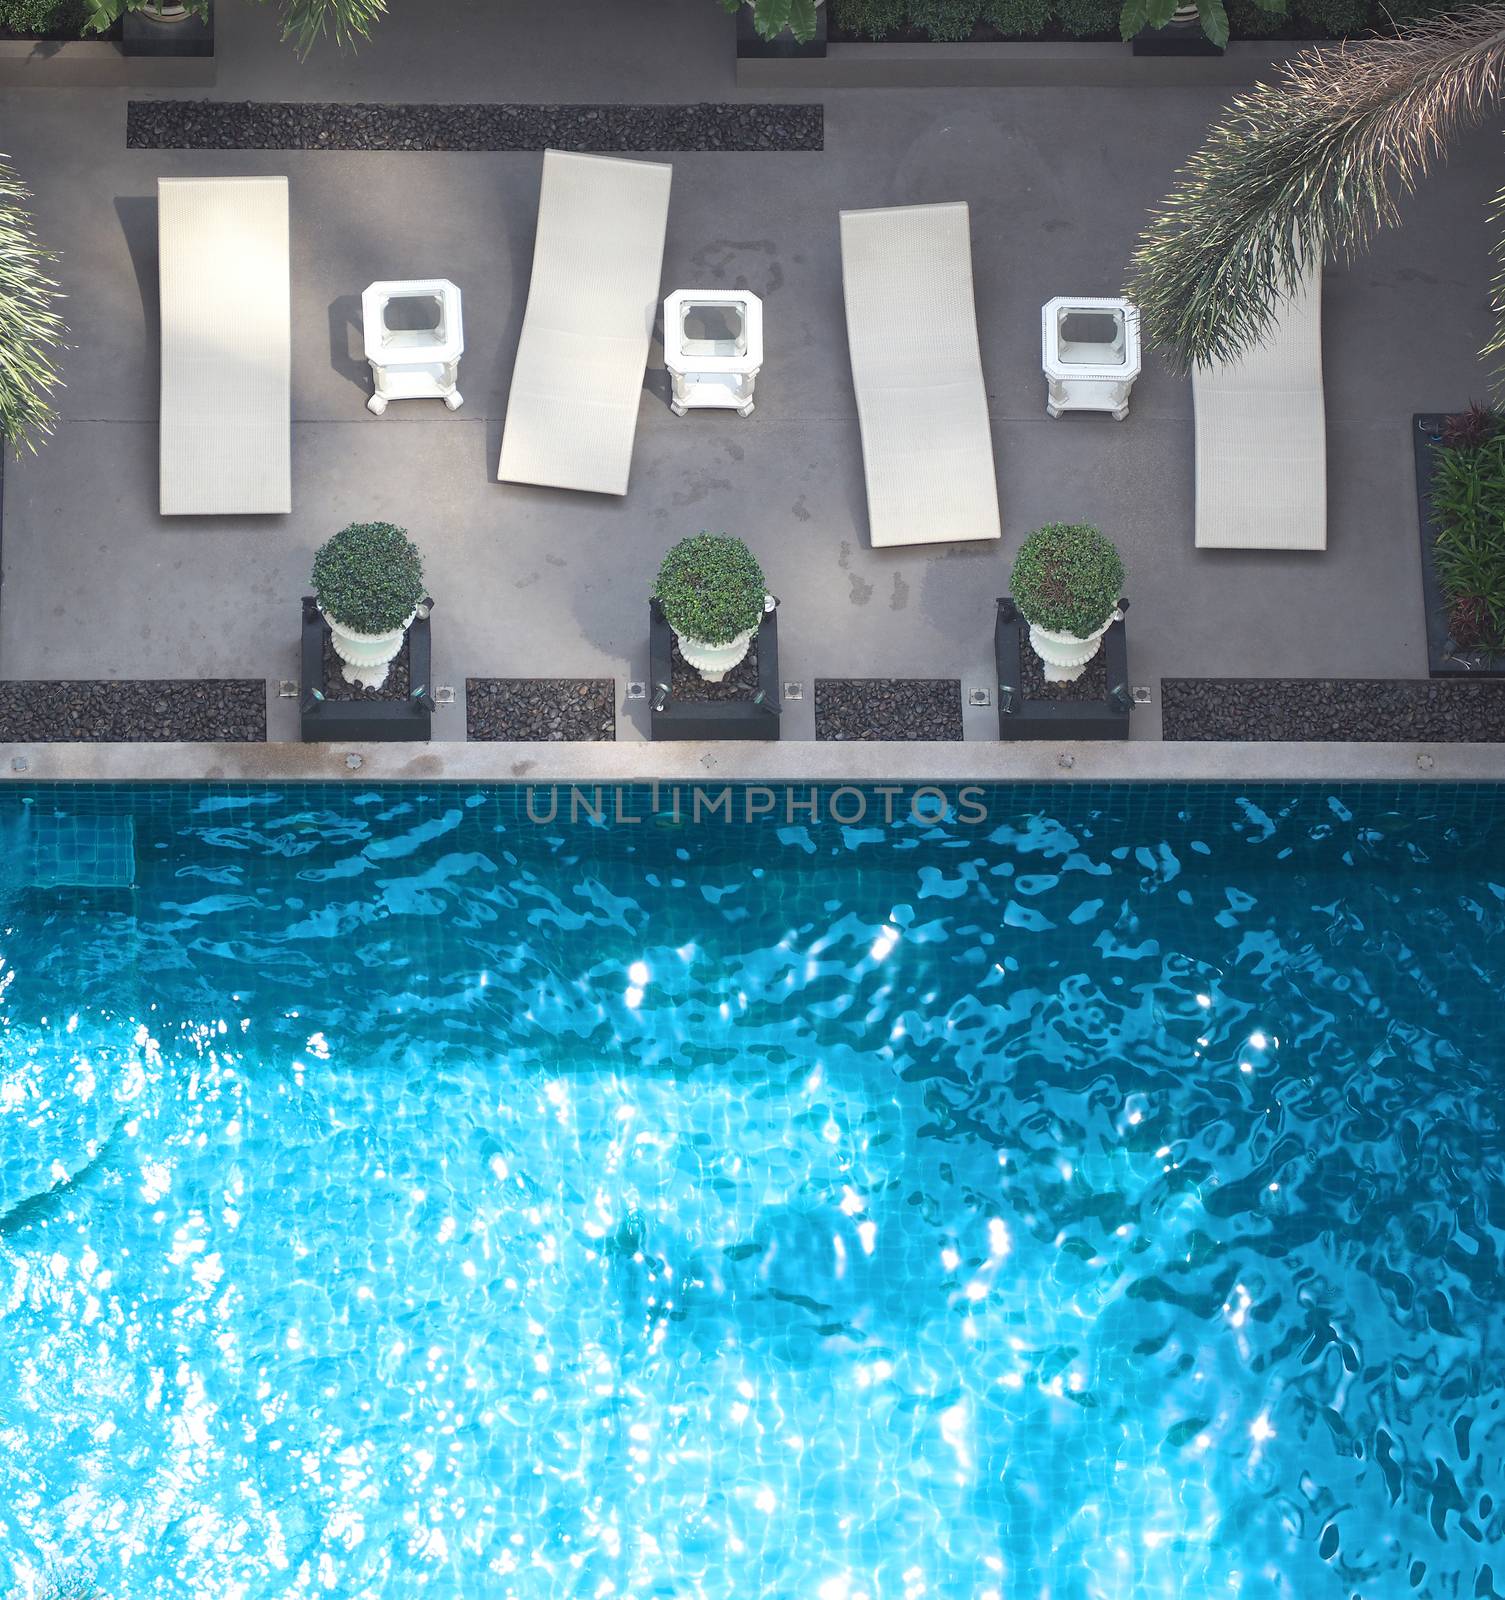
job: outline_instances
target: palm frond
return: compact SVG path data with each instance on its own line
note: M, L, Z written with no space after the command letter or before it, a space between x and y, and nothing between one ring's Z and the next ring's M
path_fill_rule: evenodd
M369 39L371 26L386 13L386 0L281 0L282 38L293 40L299 56L305 56L327 32L341 49Z
M1451 140L1499 102L1505 70L1505 6L1493 3L1429 21L1394 39L1378 38L1304 51L1274 80L1239 96L1180 173L1178 184L1147 225L1134 252L1128 292L1140 308L1142 330L1180 370L1226 361L1261 340L1281 296L1297 285L1307 264L1331 256L1352 260L1380 229L1397 223L1399 203L1444 155ZM1505 309L1504 257L1498 304Z
M1496 231L1492 251L1494 270L1490 293L1490 304L1494 319L1494 330L1482 353L1496 363L1497 367L1505 364L1505 300L1505 187L1495 195L1491 205L1491 221Z
M63 383L55 361L66 332L57 306L63 295L49 269L56 256L38 243L25 202L31 197L4 157L0 155L0 441L8 440L18 454L23 447L35 451L38 442L51 434L57 417L50 396Z

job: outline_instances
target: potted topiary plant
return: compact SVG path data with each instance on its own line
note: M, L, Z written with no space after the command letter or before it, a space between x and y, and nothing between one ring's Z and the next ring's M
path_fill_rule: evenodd
M702 532L676 543L663 560L654 589L665 618L676 635L682 657L709 682L719 682L743 659L767 609L773 604L760 566L745 543L739 538Z
M349 682L379 689L385 681L389 664L399 654L405 634L425 596L421 555L404 530L388 523L351 524L333 536L315 554L312 582L319 608L330 628L334 649L344 663L343 675Z
M1103 633L1120 617L1119 606L1124 577L1123 564L1113 544L1092 525L1052 523L1031 534L1020 548L1012 570L1011 586L1014 603L1030 626L1030 643L1043 662L1046 681L1067 682L1076 680L1097 652Z
M769 57L824 57L827 52L827 18L823 0L720 0L723 9L737 14L737 54L739 59Z
M213 0L84 0L87 33L103 33L120 23L122 51L126 56L213 56Z

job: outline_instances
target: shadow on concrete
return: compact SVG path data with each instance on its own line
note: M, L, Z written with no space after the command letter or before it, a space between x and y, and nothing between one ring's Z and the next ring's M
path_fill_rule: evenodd
M355 294L344 294L331 301L328 314L330 346L330 363L332 370L361 389L365 396L371 391L370 368L364 356L364 334L361 297Z
M535 240L538 186L535 180L528 188L534 219L533 226L505 229L507 283L510 296L504 327L492 337L499 352L492 365L498 381L494 407L487 399L488 417L485 439L486 456L485 469L489 481L496 483L505 413L509 403L513 372L525 314Z
M149 379L152 391L156 391L159 382L160 340L159 277L157 227L157 201L155 196L116 196L114 204L130 257L142 305Z

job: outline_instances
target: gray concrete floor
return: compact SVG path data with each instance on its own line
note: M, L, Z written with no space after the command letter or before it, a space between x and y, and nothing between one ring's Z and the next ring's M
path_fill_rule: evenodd
M1131 677L1155 690L1161 675L1421 676L1426 672L1409 430L1412 411L1455 407L1487 388L1477 350L1488 330L1486 204L1497 182L1498 130L1467 137L1368 258L1328 272L1324 312L1331 539L1320 556L1193 549L1191 388L1149 357L1125 423L1084 415L1045 419L1038 308L1055 293L1116 293L1138 225L1226 97L1220 89L829 91L823 154L677 155L662 287L746 284L765 298L766 351L755 416L669 413L658 346L645 379L631 492L621 501L494 482L505 397L526 295L540 162L538 155L127 152L123 91L25 91L0 96L0 143L33 189L39 230L61 253L71 341L57 438L6 473L0 675L9 678L224 675L296 678L297 607L315 546L346 521L383 518L407 525L426 553L435 611L436 682L490 675L646 678L646 595L664 548L703 526L746 536L780 597L782 674L808 686L786 712L785 737L811 737L815 676L930 675L990 683L992 606L1021 538L1046 519L1092 519L1120 544L1129 574ZM294 513L286 518L160 519L156 513L155 179L166 174L288 173L293 205ZM845 343L837 237L838 208L958 199L970 202L979 324L1002 495L1002 544L875 551L868 547L860 449ZM218 97L271 99L685 101L734 97L731 22L708 0L397 0L376 41L353 57L325 48L303 65L277 40L269 11L220 0ZM406 402L372 418L358 329L360 289L377 278L448 275L465 293L464 409ZM272 737L294 735L293 702L272 701ZM641 704L623 705L619 736L642 737ZM437 737L463 738L460 705L441 712ZM1136 737L1159 735L1158 705L1136 715ZM968 736L987 737L990 711L968 714Z

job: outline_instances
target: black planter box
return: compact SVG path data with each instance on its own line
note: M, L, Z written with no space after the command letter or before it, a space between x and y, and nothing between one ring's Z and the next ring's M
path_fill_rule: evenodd
M1448 612L1434 561L1433 546L1437 530L1432 516L1430 500L1434 444L1439 442L1445 418L1440 414L1415 414L1412 429L1415 460L1423 592L1430 677L1505 677L1505 657L1481 652L1457 652L1449 636Z
M1100 646L1105 651L1109 691L1105 701L1036 700L1024 698L1022 652L1029 650L1029 626L1009 596L997 600L995 627L995 652L999 700L999 739L1048 740L1108 740L1128 738L1132 699L1129 687L1125 622L1121 620L1110 625ZM1128 601L1120 601L1120 609L1126 609Z
M751 6L739 5L737 12L737 59L787 59L824 58L827 54L827 4L816 7L816 32L810 41L801 44L787 27L772 39L764 39L756 31Z
M427 615L419 615L408 628L409 681L414 691L405 699L369 700L344 700L325 697L325 641L330 631L313 597L304 596L302 602L300 731L302 742L422 742L430 739L434 705L432 689L431 623Z
M1207 38L1198 21L1190 24L1167 23L1163 28L1144 28L1132 39L1132 54L1136 56L1159 57L1221 57L1226 51Z
M169 22L153 21L148 12L128 11L121 17L121 42L123 55L130 57L212 57L214 53L213 0L210 0L206 16L195 15Z
M766 612L757 635L758 692L765 697L762 701L674 699L659 686L673 684L673 634L656 599L650 601L650 736L655 741L716 740L779 740L780 716L776 610Z

